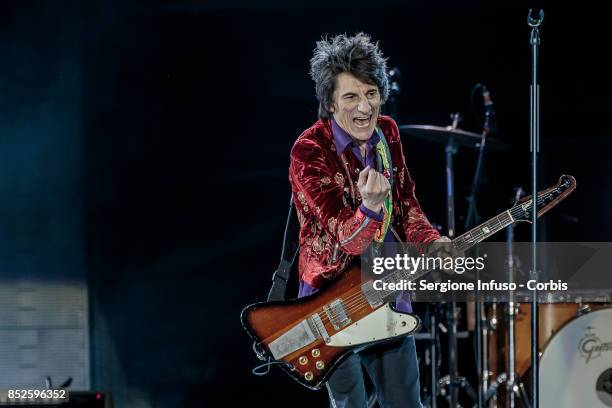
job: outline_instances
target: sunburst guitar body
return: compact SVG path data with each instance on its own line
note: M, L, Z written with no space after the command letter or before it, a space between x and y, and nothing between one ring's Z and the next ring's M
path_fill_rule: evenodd
M363 282L360 266L354 262L337 279L315 294L304 298L284 301L255 303L244 308L241 315L243 326L254 341L254 347L259 357L280 364L289 375L307 388L320 389L341 361L358 347L392 340L415 333L420 328L420 321L417 315L395 311L390 305L395 295L374 290L372 280ZM460 251L464 251L513 223L520 221L530 221L534 205L530 196L524 198L514 206L451 241L452 245ZM572 192L577 185L573 176L563 175L556 185L538 193L536 205L537 216L541 216ZM429 271L420 271L409 276L400 273L388 275L386 279L416 280Z

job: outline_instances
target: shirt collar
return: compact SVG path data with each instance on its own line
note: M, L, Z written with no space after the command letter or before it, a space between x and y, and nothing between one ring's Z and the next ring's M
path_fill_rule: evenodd
M343 129L338 125L334 118L331 119L332 125L332 131L335 145L337 153L340 156L344 151L348 147L354 144L353 138ZM369 147L374 146L380 141L380 137L375 127L372 135L368 141L366 142Z

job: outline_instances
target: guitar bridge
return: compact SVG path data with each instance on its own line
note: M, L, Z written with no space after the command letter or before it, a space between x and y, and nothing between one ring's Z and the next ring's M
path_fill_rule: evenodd
M331 323L335 330L339 330L344 327L351 323L351 319L350 319L342 302L340 299L336 299L328 305L324 305L324 310Z
M330 341L330 337L320 316L317 312L311 316L310 320L313 330L317 332L317 337L322 339L327 343L331 342Z

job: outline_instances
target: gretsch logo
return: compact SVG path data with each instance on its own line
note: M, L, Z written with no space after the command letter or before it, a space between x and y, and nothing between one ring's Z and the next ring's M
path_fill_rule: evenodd
M608 342L604 343L592 332L593 328L589 326L586 328L586 332L584 336L580 339L578 348L580 353L585 359L587 363L593 359L599 357L604 352L608 351L612 351L612 342Z

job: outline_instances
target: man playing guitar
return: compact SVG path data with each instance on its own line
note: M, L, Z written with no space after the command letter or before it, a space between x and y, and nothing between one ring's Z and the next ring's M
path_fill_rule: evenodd
M316 95L319 102L318 121L300 135L292 148L289 176L300 226L299 243L299 298L312 294L340 275L351 262L373 243L395 242L428 243L434 241L447 242L428 221L415 196L415 187L406 166L397 125L390 117L380 115L380 109L390 93L385 60L378 46L364 33L353 36L340 35L318 42L311 61L310 74L315 83ZM332 407L365 407L367 402L362 366L373 381L380 406L420 408L419 373L414 340L411 335L398 341L366 348L353 354L342 362L328 380L327 385ZM395 307L400 311L411 312L409 300L398 297Z

